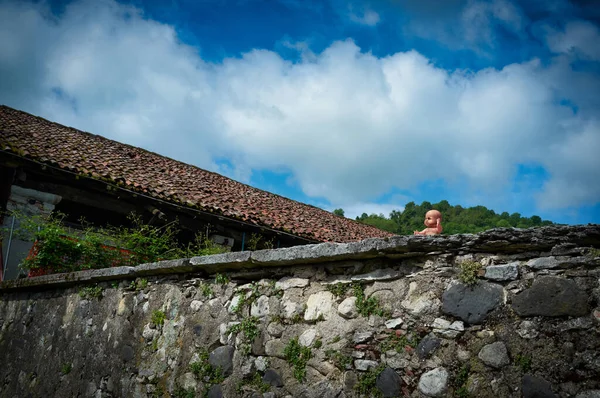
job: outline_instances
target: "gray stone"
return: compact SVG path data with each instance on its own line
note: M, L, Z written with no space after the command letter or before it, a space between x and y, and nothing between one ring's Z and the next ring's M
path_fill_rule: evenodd
M260 317L264 317L270 315L269 297L265 295L261 295L257 300L252 303L251 308L251 316Z
M386 354L385 362L388 366L394 369L404 369L410 366L410 361L404 358L399 355L389 357L388 358Z
M366 274L352 276L350 279L353 281L362 281L367 282L376 281L393 280L399 278L404 275L397 271L390 269L378 269Z
M561 264L554 256L549 257L543 257L529 260L526 264L530 268L538 270L559 268Z
M366 371L372 368L376 368L378 366L378 362L377 361L369 360L358 359L354 361L355 368L358 370L362 371Z
M353 336L353 342L357 344L362 343L368 340L373 336L374 332L372 331L368 331L362 332L356 331Z
M441 368L436 368L423 374L420 379L418 385L420 392L428 396L433 397L440 397L444 395L447 389L448 379L448 373L445 368L439 367Z
M439 305L439 300L435 297L435 293L429 290L427 290L421 294L418 291L420 286L415 282L411 282L409 285L409 290L405 299L400 304L413 315L417 315L431 311Z
M126 345L122 347L121 352L122 359L126 362L130 361L135 358L135 353L134 349L130 346L128 345Z
M589 311L586 293L577 286L575 282L567 279L553 276L544 276L535 279L531 287L515 296L513 300L512 305L516 313L521 316L547 316L551 317L564 316L585 316Z
M483 282L479 282L473 286L469 286L463 283L458 283L452 286L443 293L442 298L443 304L442 311L447 314L453 315L470 324L477 324L481 323L487 318L488 314L503 302L503 289L500 285Z
M267 328L267 331L271 336L276 337L281 337L283 333L284 329L284 326L277 322L270 322Z
M433 332L439 334L443 335L445 337L452 338L456 338L460 333L464 331L464 325L462 321L456 321L452 323L444 319L440 318L436 318L432 324Z
M147 340L153 340L155 336L159 334L159 332L155 329L150 327L150 323L146 324L142 333L142 336Z
M484 278L496 281L505 281L514 280L518 278L518 262L512 262L514 263L499 265L492 265L485 268Z
M197 324L193 326L193 332L195 336L200 336L202 332L202 325L198 324Z
M316 320L322 317L325 319L329 319L332 309L334 301L334 297L332 293L327 291L321 291L310 296L307 301L307 308L304 315L304 319L307 321L311 321Z
M465 350L464 350L459 347L457 350L457 357L460 361L464 362L468 361L471 357L471 353L469 351Z
M241 300L241 296L236 294L231 301L229 306L228 309L228 313L233 314L237 310Z
M268 365L268 359L263 356L258 356L255 360L255 366L258 371L263 372L267 369Z
M376 386L383 395L383 397L397 397L401 395L401 378L392 368L386 367L377 377L376 382Z
M249 358L245 358L241 363L240 367L240 374L241 374L243 378L245 378L255 373L255 369L254 362L253 360Z
M302 315L303 306L299 303L287 300L286 300L282 302L283 307L283 311L282 312L284 317L288 319L293 318L298 315Z
M264 394L263 392L262 398L276 398L276 394L273 392L265 392Z
M510 362L506 346L503 342L494 342L494 343L486 345L479 351L478 357L487 365L498 369L509 364Z
M284 355L285 345L281 340L277 339L265 342L265 351L266 355L270 356L274 356L280 358L284 358Z
M344 388L347 392L353 392L356 385L358 381L358 377L356 373L352 371L346 371L343 376L343 380Z
M193 300L190 304L190 309L195 312L199 311L203 304L202 301L197 300Z
M338 313L343 317L349 319L355 318L359 315L356 307L356 303L357 297L349 297L345 299L339 304L338 309Z
M271 369L267 369L263 377L263 382L270 384L272 386L277 387L281 387L283 386L283 382L281 377L275 370Z
M416 351L419 358L424 359L426 358L440 346L441 340L430 336L426 336L418 345Z
M539 333L536 328L535 323L530 321L522 321L517 329L517 333L521 337L525 339L531 339L536 338L539 334Z
M393 329L394 329L401 325L403 322L402 318L394 318L396 319L391 319L385 322L385 324L386 328Z
M208 392L207 397L210 398L222 398L223 396L222 389L220 384L216 384L216 385L211 386Z
M525 374L522 379L522 388L523 398L557 398L557 395L554 394L551 388L551 384L542 378L528 374Z
M600 389L596 390L590 390L582 392L578 393L575 398L600 398Z
M309 285L309 279L292 277L285 277L276 282L275 287L276 289L287 290L291 288L301 288L305 287Z
M307 330L301 334L298 341L300 345L307 347L311 346L315 340L317 336L317 333L316 329L309 329Z
M233 371L233 357L235 349L231 346L221 346L212 351L209 356L209 362L212 366L216 367L220 367L224 375L227 376L231 375Z
M582 318L577 318L566 321L558 325L558 329L562 332L573 330L583 330L588 329L594 326L594 321L589 317L580 317Z
M221 344L226 345L227 345L232 342L233 337L233 333L229 332L228 332L232 326L234 326L240 323L241 322L230 322L226 324L224 323L223 323L219 325L219 335L220 339L219 340Z
M555 245L552 249L550 254L553 256L562 256L581 255L583 251L583 248L579 247L575 244L571 243L561 244Z

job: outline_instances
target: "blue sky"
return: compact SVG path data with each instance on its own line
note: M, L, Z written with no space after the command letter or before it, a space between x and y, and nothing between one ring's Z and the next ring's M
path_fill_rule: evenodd
M372 2L347 0L180 0L162 1L128 0L20 1L0 0L0 102L71 126L132 144L226 175L236 180L329 210L342 207L351 218L364 212L388 213L410 201L447 201L464 206L484 205L499 212L508 211L564 223L600 223L600 8L587 1L457 1L377 0Z

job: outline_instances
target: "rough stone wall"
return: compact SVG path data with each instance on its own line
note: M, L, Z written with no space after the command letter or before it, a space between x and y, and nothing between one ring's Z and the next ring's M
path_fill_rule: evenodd
M172 263L144 265L135 270L93 271L0 284L0 349L3 358L0 370L0 397L373 397L600 397L600 225L581 227L550 227L533 230L500 229L477 235L429 237L404 237L345 245L326 244L261 252L220 255Z

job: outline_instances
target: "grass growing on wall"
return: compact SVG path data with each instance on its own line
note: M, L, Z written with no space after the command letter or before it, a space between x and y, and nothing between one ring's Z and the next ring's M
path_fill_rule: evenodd
M64 225L65 214L58 213L46 218L41 216L29 216L19 213L10 213L18 220L17 227L13 232L15 237L35 243L30 255L21 262L20 267L33 274L56 273L121 266L135 266L143 263L221 253L227 250L214 243L201 234L196 235L195 241L183 246L176 238L179 232L176 221L161 226L145 225L140 216L132 213L128 218L132 227L116 227L94 228L82 221L83 230L74 230Z

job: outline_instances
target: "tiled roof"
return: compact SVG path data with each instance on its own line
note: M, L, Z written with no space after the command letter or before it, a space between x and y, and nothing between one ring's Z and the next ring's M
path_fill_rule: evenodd
M223 176L138 148L64 126L24 112L0 105L0 150L14 153L20 156L94 178L117 184L127 189L166 201L199 209L259 226L270 228L317 241L345 242L362 240L366 238L392 236L388 232L345 218L339 217L327 211L248 186Z

